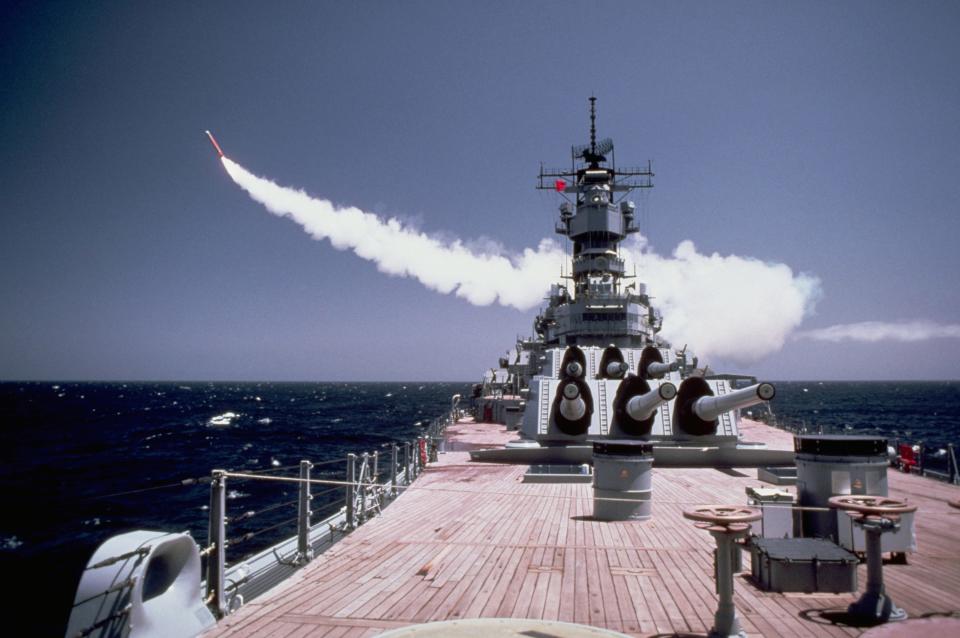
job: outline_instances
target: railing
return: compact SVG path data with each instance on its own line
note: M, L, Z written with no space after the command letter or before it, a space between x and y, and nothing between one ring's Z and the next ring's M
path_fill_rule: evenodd
M387 444L386 449L347 455L345 473L342 478L312 478L312 469L344 461L338 460L315 463L306 460L300 461L298 477L234 472L219 469L212 471L209 512L208 543L200 552L206 561L206 602L217 617L223 617L250 599L283 580L295 569L307 563L334 543L336 534L344 535L374 517L423 471L426 464L437 460L438 447L442 447L444 429L462 415L462 411L454 407L450 412L430 422L423 435L407 442ZM236 481L268 481L298 485L298 498L261 509L232 515L227 510L227 487ZM256 537L295 523L296 535L252 556L240 557L230 565L228 552ZM297 508L296 515L260 529L228 536L231 527L246 527L249 521L264 513L293 506ZM314 498L343 490L343 499L330 502L324 511L314 513L309 506ZM318 492L311 491L314 486L323 488Z
M248 472L235 472L219 469L213 470L210 477L190 478L173 483L126 491L108 497L210 483L208 541L199 551L204 567L205 603L217 618L227 615L249 600L280 583L295 571L334 544L337 534L343 536L376 515L418 477L428 463L437 461L437 447L443 445L444 429L464 414L458 406L459 395L454 395L450 412L430 422L422 435L410 441L386 444L377 451L346 455L345 475L331 474L329 467L345 461L337 459L314 463L304 459L295 465ZM297 497L254 510L232 513L227 511L228 487L244 481L297 485ZM79 638L107 630L117 623L126 624L133 605L125 603L73 634ZM140 547L135 550L91 564L87 569L100 569L118 564L128 571L139 567L151 547ZM282 528L291 526L296 522L296 534L257 552L250 551L229 562L236 550L255 538L269 534L275 539ZM138 576L122 577L105 590L81 601L77 605L132 589ZM271 520L260 529L245 531L250 521L271 513ZM325 497L327 502L321 511L313 512L310 504L318 497ZM297 476L277 474L298 467ZM296 514L286 517L281 511L296 507ZM316 478L315 468L321 468L321 478ZM313 491L312 486L321 486L320 491Z
M890 457L890 463L903 471L929 477L956 485L960 485L960 467L957 460L956 448L953 442L932 451L923 442L913 443L899 439L887 439L894 452ZM754 414L752 418L783 430L796 434L825 434L823 426L808 424L806 420L779 417L768 407L767 411ZM904 446L910 450L909 454L904 453Z

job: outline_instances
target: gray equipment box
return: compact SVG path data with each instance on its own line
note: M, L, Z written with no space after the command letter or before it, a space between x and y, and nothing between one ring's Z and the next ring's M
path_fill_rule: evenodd
M794 538L782 539L753 537L750 543L752 558L752 576L760 588L766 591L789 592L853 592L857 590L857 557L829 540L810 538Z

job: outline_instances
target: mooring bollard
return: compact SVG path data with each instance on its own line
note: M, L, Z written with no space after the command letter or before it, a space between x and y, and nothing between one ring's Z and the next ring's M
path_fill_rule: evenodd
M741 628L733 601L734 582L733 577L733 556L735 539L745 537L753 521L761 519L761 513L755 508L736 506L717 506L699 508L682 512L685 518L695 521L698 528L708 530L716 541L715 562L716 585L718 597L718 606L715 616L714 626L711 630L710 636L729 636L746 637L745 632Z
M312 499L310 488L310 476L312 465L308 460L300 460L300 477L298 505L298 550L296 560L297 564L304 564L313 559L313 553L309 541L310 520L311 516L310 503Z
M850 495L834 496L829 499L830 506L844 510L854 519L854 523L864 529L866 540L867 574L867 587L861 598L848 607L848 614L862 621L872 624L905 620L908 614L902 609L897 607L886 593L883 578L882 548L881 537L884 532L899 530L899 519L901 514L917 511L917 507L901 500L880 496Z

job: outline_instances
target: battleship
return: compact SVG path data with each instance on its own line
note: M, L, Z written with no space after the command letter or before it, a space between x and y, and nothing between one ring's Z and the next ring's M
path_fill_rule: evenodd
M775 385L748 376L713 372L685 344L678 347L660 335L664 322L644 284L628 274L620 243L638 230L631 192L652 187L653 167L617 167L612 139L596 139L596 98L590 98L589 143L571 148L570 168L539 170L538 188L554 191L560 200L557 232L573 243L569 275L551 288L529 338L517 340L514 355L500 360L466 396L454 395L448 412L430 422L417 439L374 451L347 455L343 477L318 477L310 460L302 460L295 474L211 470L208 538L160 530L138 530L109 538L92 555L77 587L66 636L424 636L455 635L548 636L696 635L729 636L912 635L960 628L960 486L934 481L909 472L891 471L887 440L875 436L794 435L745 415L775 398ZM251 513L228 510L225 492L237 480L273 481L297 487L297 534L256 554L237 555L231 526ZM330 489L344 489L343 505L323 518L311 511L313 496Z

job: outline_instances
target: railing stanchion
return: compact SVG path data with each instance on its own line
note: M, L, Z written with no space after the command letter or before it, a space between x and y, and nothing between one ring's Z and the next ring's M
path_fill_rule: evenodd
M225 589L225 510L226 478L224 470L213 470L212 475L209 512L208 539L208 546L213 548L207 559L207 566L206 575L208 603L217 619L226 616Z
M350 452L347 456L347 475L346 480L347 484L346 491L346 523L347 529L353 530L355 526L355 487L356 455Z
M950 481L954 484L960 484L960 468L958 468L957 463L954 444L951 443L947 445L949 458L948 456L950 468Z
M299 487L298 516L298 548L297 563L304 564L313 559L313 552L309 543L309 536L311 512L310 507L312 497L310 491L310 477L312 465L308 460L301 460L299 476L301 480Z
M404 452L403 456L404 466L404 484L409 485L411 481L410 452L410 442L408 441L404 443Z
M397 493L397 475L398 453L398 445L392 442L391 447L391 496L395 497Z
M361 469L358 483L360 499L360 504L359 519L360 523L365 522L367 515L367 504L369 493L370 461L369 453L363 451L362 456Z
M413 442L413 475L415 479L419 476L421 469L420 464L421 460L420 455L420 437L416 437Z

